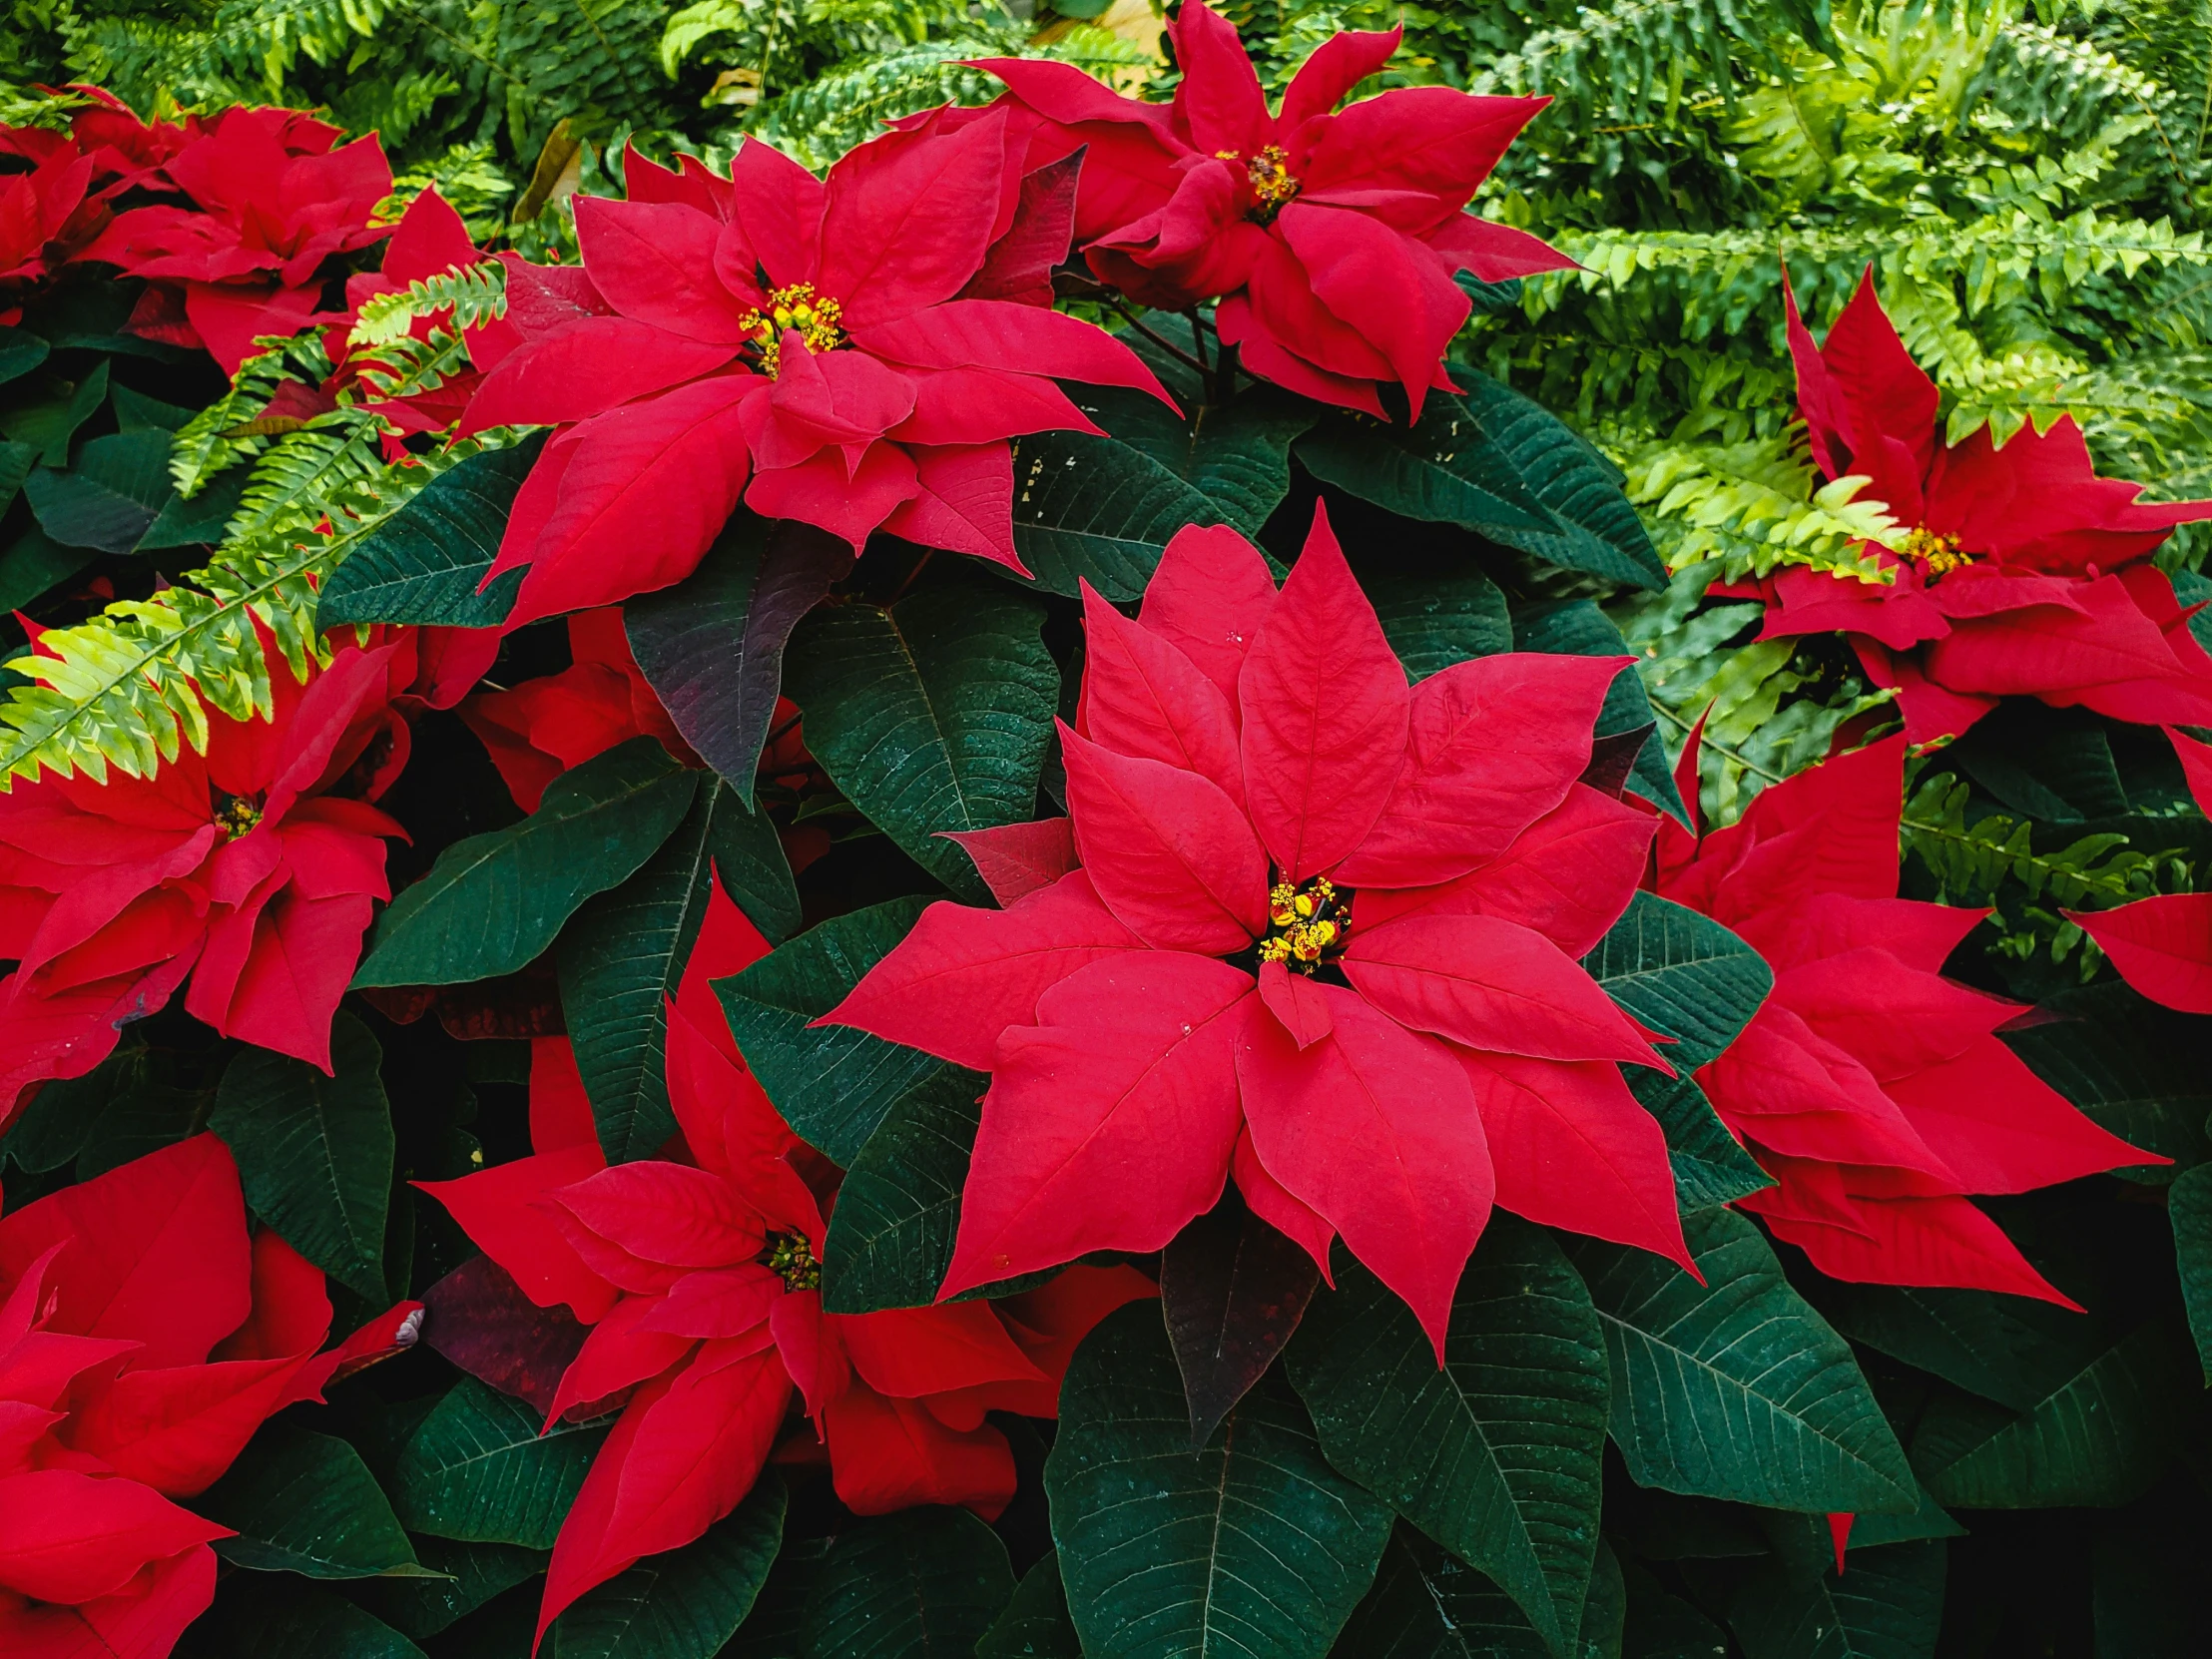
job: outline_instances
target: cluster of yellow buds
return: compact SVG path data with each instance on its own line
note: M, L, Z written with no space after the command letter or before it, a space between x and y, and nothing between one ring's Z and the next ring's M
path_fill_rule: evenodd
M1275 883L1269 894L1269 917L1276 930L1258 944L1260 960L1293 962L1310 967L1319 963L1340 946L1346 927L1335 914L1339 890L1324 876L1302 889L1287 881Z
M821 355L843 344L840 301L818 294L813 283L801 282L772 290L768 310L750 309L740 320L742 326L756 335L760 352L759 367L772 378L779 372L782 335L789 330L798 329L810 351Z
M259 826L263 818L262 809L248 798L236 796L223 796L215 807L213 821L229 839L237 839L247 834Z
M1245 161L1249 184L1255 200L1254 218L1263 224L1270 223L1285 205L1300 194L1302 183L1288 171L1288 153L1282 146L1270 144L1248 158L1235 150L1216 151L1216 159Z
M1916 527L1907 534L1902 556L1921 562L1928 577L1938 577L1972 562L1974 555L1962 551L1959 537L1935 532L1924 527Z
M769 1234L766 1249L760 1259L764 1265L780 1276L791 1292L820 1290L821 1268L806 1239L798 1235L778 1232Z

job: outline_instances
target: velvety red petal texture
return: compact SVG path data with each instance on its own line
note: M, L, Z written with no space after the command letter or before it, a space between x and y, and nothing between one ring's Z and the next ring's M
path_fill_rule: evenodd
M1239 671L1239 698L1246 793L1255 827L1277 866L1294 882L1328 871L1354 851L1374 828L1404 763L1410 696L1404 673L1354 577L1320 507L1305 549ZM1076 811L1078 841L1083 841L1082 813Z
M963 1197L955 1254L939 1297L1062 1262L1094 1249L1155 1250L1220 1197L1240 1123L1235 1058L1253 978L1226 964L1182 951L1130 952L1092 964L1054 985L1039 1001L1037 1026L1010 1027L1001 1037Z
M1260 552L1231 528L1187 526L1171 537L1142 599L1140 624L1175 645L1221 689L1235 710L1241 668L1278 595L1274 580Z
M996 913L942 901L929 907L906 937L867 973L842 1002L820 1022L849 1025L978 1070L990 1070L1000 1031L1034 1021L1038 999L1047 989L1093 961L1142 946L1138 937L1099 902L1087 873L1077 869Z
M1235 1057L1255 1150L1269 1174L1340 1233L1353 1253L1411 1307L1441 1358L1452 1295L1490 1211L1494 1181L1475 1097L1464 1072L1439 1041L1409 1032L1349 990L1320 984L1334 1027L1328 1037L1302 1050L1270 1019L1248 1019Z

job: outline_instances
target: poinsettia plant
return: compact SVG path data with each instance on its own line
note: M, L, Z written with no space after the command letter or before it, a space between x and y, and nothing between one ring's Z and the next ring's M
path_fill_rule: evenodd
M2207 660L2168 531L2205 512L2096 475L2077 425L1944 437L1942 400L1864 286L1821 343L1782 309L1812 462L1879 536L1854 577L1783 565L1708 602L1669 573L1600 449L1461 339L1567 263L1484 184L1546 102L1416 83L1397 31L1336 33L1281 74L1202 0L1185 0L1156 99L1044 57L979 61L965 103L908 111L818 174L762 136L664 157L603 146L571 194L556 146L512 222L309 112L205 108L147 121L85 88L52 94L0 142L0 580L23 628L0 749L0 1650L37 1655L775 1655L1551 1654L1934 1652L1945 1580L1989 1578L2022 1510L2131 1560L2188 1540L2212 1314L2212 1144L2205 1137ZM1730 641L1788 657L1796 686L1876 685L1737 799L1700 787L1700 758L1731 741L1645 689Z

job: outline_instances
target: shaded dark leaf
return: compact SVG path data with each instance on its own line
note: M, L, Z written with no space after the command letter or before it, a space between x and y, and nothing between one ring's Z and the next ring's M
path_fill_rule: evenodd
M318 620L323 627L378 622L467 627L496 627L511 609L524 572L513 569L481 593L477 588L494 562L515 497L544 445L541 433L513 447L481 452L454 465L361 539L324 584L318 602Z
M852 1163L839 1190L823 1252L823 1307L836 1314L931 1305L951 1260L963 1187L979 1119L979 1102L990 1080L984 1075L939 1062L893 1102Z
M541 1308L530 1302L508 1274L487 1256L476 1256L421 1293L427 1312L422 1331L422 1341L459 1369L501 1392L521 1398L542 1416L552 1405L561 1376L580 1350L588 1330L564 1307Z
M1194 1448L1205 1445L1223 1419L1268 1369L1296 1331L1321 1279L1317 1267L1306 1251L1234 1199L1229 1199L1187 1225L1162 1254L1160 1287L1163 1316L1184 1382Z
M237 1536L216 1540L217 1553L237 1565L267 1572L284 1571L317 1578L353 1578L382 1575L415 1576L425 1574L391 1506L356 1450L347 1441L277 1421L264 1425L227 1474L195 1501L196 1510L234 1529Z

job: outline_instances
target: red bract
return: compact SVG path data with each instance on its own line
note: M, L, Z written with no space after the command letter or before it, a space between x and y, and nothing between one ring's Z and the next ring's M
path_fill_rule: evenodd
M1799 567L1738 590L1768 604L1763 639L1834 630L1848 634L1871 680L1897 689L1910 740L1916 745L1962 733L2006 695L2022 695L2138 723L2212 723L2212 661L2194 639L2168 578L2144 562L2177 524L2212 517L2212 502L2138 503L2139 485L2096 477L2082 433L2069 414L2041 434L2025 427L1997 449L1985 425L1954 446L1940 436L1937 387L1913 361L1876 298L1871 271L1818 349L1789 299L1790 339L1815 460L1827 478L1868 475L1867 497L1881 502L1909 530L1904 552L1880 554L1895 583L1878 586Z
M255 335L293 333L308 320L319 299L318 271L325 258L369 246L389 233L369 223L376 207L391 191L390 170L374 135L338 147L339 130L294 110L233 108L199 130L162 165L162 180L181 192L190 206L157 205L131 209L117 216L82 257L114 264L126 274L154 279L133 326L159 337L205 346L231 374L254 348Z
M485 745L518 807L534 813L547 786L563 772L641 734L657 737L674 757L689 765L701 765L695 752L685 743L636 665L628 645L621 609L611 607L570 615L566 624L572 659L570 668L502 690L478 693L462 704L461 717Z
M1650 842L1652 819L1580 783L1605 690L1627 659L1508 654L1457 664L1412 688L1321 515L1280 595L1259 553L1228 529L1185 529L1170 544L1133 623L1090 592L1079 732L1062 727L1073 839L1082 866L996 912L939 902L828 1018L992 1073L943 1297L1102 1249L1155 1251L1217 1201L1232 1170L1249 1204L1326 1265L1335 1234L1412 1307L1440 1349L1450 1300L1493 1200L1531 1218L1685 1258L1663 1135L1620 1078L1618 1061L1661 1065L1642 1034L1578 964L1631 898Z
M859 546L874 529L1023 569L1012 546L1010 436L1051 429L1096 431L1052 377L1160 390L1138 358L1100 328L1039 306L973 295L979 283L995 291L998 248L1020 242L1022 195L1002 114L951 135L893 132L845 155L823 182L763 143L745 142L724 181L691 162L680 176L631 158L631 200L578 199L575 209L589 292L572 296L582 310L496 361L469 409L462 432L508 423L561 424L518 498L492 574L527 566L510 626L667 586L690 573L741 498L763 515L811 522Z
M151 778L49 776L0 796L0 953L18 962L0 986L0 1124L34 1081L83 1075L114 1049L122 1023L159 1011L190 974L186 1010L225 1033L328 1067L329 1020L355 965L373 899L388 898L383 838L404 831L371 804L405 762L408 729L391 701L415 674L414 636L371 649L345 648L301 687L278 662L271 673L276 719L238 722L211 711L206 754L186 750Z
M746 1068L708 984L764 955L768 945L717 887L670 1013L666 1077L688 1160L605 1165L565 1041L541 1041L534 1056L531 1097L532 1156L453 1182L424 1185L539 1307L565 1303L592 1331L562 1379L548 1416L620 1403L623 1411L578 1494L555 1545L538 1631L579 1596L637 1561L696 1539L749 1491L784 1428L795 1386L826 1447L838 1497L867 1515L920 1503L963 1504L994 1518L1015 1487L1011 1452L986 1410L1055 1415L1058 1383L1078 1339L1115 1307L1153 1290L1134 1270L1073 1270L1023 1298L848 1316L823 1312L818 1261L835 1169L796 1138Z
M12 305L23 286L46 276L66 262L70 252L63 241L84 203L93 173L93 162L65 143L27 172L0 177L0 304ZM10 319L20 313L10 308L6 314Z
M1218 296L1221 339L1240 346L1243 366L1298 392L1382 414L1373 381L1398 381L1417 417L1427 387L1451 388L1440 365L1444 349L1468 315L1471 301L1452 279L1458 270L1490 281L1573 266L1538 239L1462 211L1513 139L1549 99L1472 96L1439 86L1392 90L1336 113L1336 105L1395 52L1401 33L1338 33L1301 66L1274 115L1234 27L1200 0L1188 0L1169 27L1182 77L1171 106L1121 97L1073 66L1042 61L986 60L1035 134L1028 156L1032 168L1085 145L1075 231L1094 273L1145 304L1178 310Z
M203 1134L21 1208L0 1223L0 1649L15 1659L71 1659L91 1654L160 1659L213 1597L215 1562L207 1542L230 1532L171 1501L199 1494L229 1467L264 1420L296 1401L318 1400L331 1380L412 1344L420 1305L402 1304L324 1354L331 1316L321 1274L268 1230L250 1237L236 1169L221 1141Z
M2107 954L2124 979L2141 994L2166 1006L2193 1014L2212 1014L2212 893L2152 896L2099 913L2067 912ZM2180 759L2190 792L2200 810L2212 815L2212 747L2169 729L2166 734Z
M1660 827L1658 891L1735 929L1775 968L1775 990L1730 1049L1697 1076L1722 1118L1778 1184L1740 1201L1830 1276L1851 1282L1987 1289L2065 1303L1966 1195L2018 1193L2122 1166L2159 1162L2096 1126L2033 1074L1995 1034L2022 1006L1941 977L1942 961L1986 912L1898 898L1905 738L1897 738L1808 770L1760 794L1738 824L1699 838L1671 824ZM1695 799L1695 748L1680 768L1685 799Z

